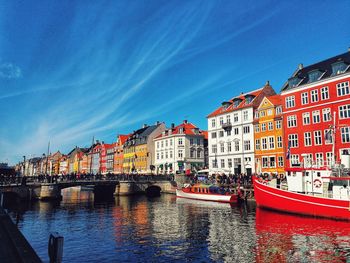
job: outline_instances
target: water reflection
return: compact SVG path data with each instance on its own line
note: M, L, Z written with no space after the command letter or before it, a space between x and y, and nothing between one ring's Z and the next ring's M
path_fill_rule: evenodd
M227 262L320 262L328 261L333 262L349 260L350 234L350 223L293 216L257 209L253 203L235 205L182 199L178 199L173 195L164 195L154 198L148 198L144 196L126 197L117 197L109 201L94 200L92 191L82 191L73 188L62 191L63 198L62 202L34 202L12 207L11 217L19 222L18 226L44 261L48 261L47 246L49 233L57 231L64 236L64 262L162 262L166 261Z
M345 262L350 260L350 223L348 222L293 215L279 213L258 208L256 212L256 234L257 238L256 257L256 262Z

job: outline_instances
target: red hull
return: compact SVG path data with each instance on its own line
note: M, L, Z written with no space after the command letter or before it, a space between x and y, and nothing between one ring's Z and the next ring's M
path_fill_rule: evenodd
M286 212L308 215L324 217L330 218L350 220L350 201L344 200L336 200L334 199L317 197L308 195L291 192L271 187L260 182L256 179L254 179L254 195L258 206Z

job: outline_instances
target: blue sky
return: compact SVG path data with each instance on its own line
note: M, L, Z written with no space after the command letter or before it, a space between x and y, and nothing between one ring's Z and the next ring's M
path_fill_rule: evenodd
M25 155L29 157L47 152L47 142L51 141L51 151L69 152L73 146L89 146L93 137L108 142L114 141L117 134L128 133L140 127L143 123L152 124L159 120L169 125L187 119L203 129L207 129L206 116L224 101L240 93L260 88L268 79L277 92L300 63L307 65L347 51L350 44L350 2L345 0L329 1L195 1L168 0L150 1L0 1L0 119L0 161L18 162Z

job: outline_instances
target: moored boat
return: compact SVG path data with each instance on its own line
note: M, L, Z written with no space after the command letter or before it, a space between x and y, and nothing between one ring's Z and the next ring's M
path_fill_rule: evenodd
M292 191L288 184L288 190L280 189L270 183L259 178L254 178L254 193L257 205L261 207L292 213L323 217L338 219L343 219L350 220L350 176L345 177L323 177L312 180L314 190L309 192L305 191Z
M233 194L223 188L217 186L211 185L200 184L196 184L194 185L188 185L184 187L181 188L183 189L176 189L176 193L177 197L191 199L206 201L222 202L227 203L233 203L237 202L238 198L237 194Z

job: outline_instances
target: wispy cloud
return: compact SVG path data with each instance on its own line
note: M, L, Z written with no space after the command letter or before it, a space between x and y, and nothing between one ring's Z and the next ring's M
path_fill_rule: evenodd
M20 68L16 65L12 63L6 62L1 64L0 65L0 78L9 79L17 79L22 77L22 72Z

